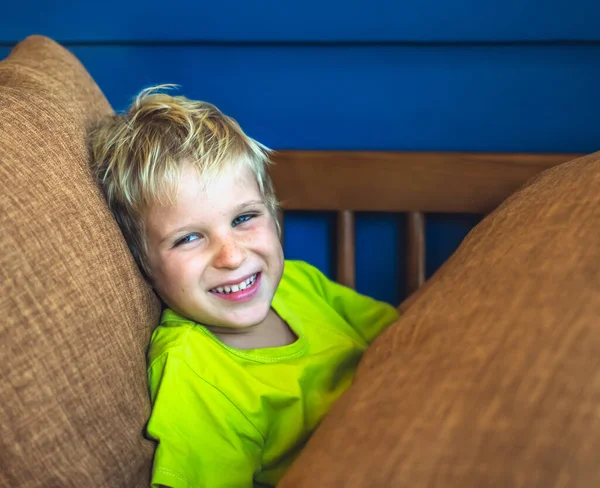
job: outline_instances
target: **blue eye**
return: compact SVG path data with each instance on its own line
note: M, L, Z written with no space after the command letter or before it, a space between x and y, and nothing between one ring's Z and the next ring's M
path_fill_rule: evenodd
M197 234L189 234L180 239L175 242L174 247L189 243L196 240L200 238L201 237Z
M248 221L257 216L255 215L257 214L244 214L239 216L232 221L232 227L236 227L238 225Z

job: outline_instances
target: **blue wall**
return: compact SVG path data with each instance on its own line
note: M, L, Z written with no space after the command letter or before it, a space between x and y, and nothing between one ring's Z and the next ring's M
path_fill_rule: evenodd
M418 2L349 0L288 2L277 1L181 2L169 9L159 1L106 2L90 4L61 1L14 2L4 7L0 27L0 56L5 56L15 42L32 33L48 35L67 46L80 58L116 109L123 109L139 88L158 83L178 83L187 96L211 101L238 120L250 135L276 149L456 150L461 151L592 152L600 147L600 32L595 19L600 18L600 2L589 0L556 1L548 0L422 0ZM402 252L404 248L403 215L360 215L357 224L357 289L396 304L405 294L404 284L396 277L404 268ZM293 213L286 218L286 256L305 259L333 275L330 239L332 216ZM427 215L428 276L449 256L480 217L469 215Z

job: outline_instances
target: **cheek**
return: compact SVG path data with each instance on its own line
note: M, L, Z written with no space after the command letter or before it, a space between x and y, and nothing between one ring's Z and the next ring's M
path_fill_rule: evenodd
M185 256L173 256L166 260L162 261L156 273L156 281L161 283L161 287L170 291L181 291L186 285L186 283L195 272L197 275L198 262Z
M279 234L278 236L276 225L271 220L268 224L259 226L258 225L251 229L250 233L246 237L247 242L258 246L262 251L281 252L281 244Z

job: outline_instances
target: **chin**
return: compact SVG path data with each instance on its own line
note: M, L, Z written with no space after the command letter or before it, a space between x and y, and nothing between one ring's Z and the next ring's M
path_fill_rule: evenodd
M265 309L267 310L253 311L248 313L244 313L243 317L240 319L225 320L225 323L229 323L231 327L235 328L240 329L248 328L256 326L262 323L266 319L268 314L269 308Z

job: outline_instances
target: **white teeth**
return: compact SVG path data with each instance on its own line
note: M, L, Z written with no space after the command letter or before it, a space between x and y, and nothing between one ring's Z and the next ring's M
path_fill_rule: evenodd
M256 281L258 273L256 273L249 278L237 284L229 286L217 287L212 290L220 293L224 293L226 294L243 290L250 287Z

